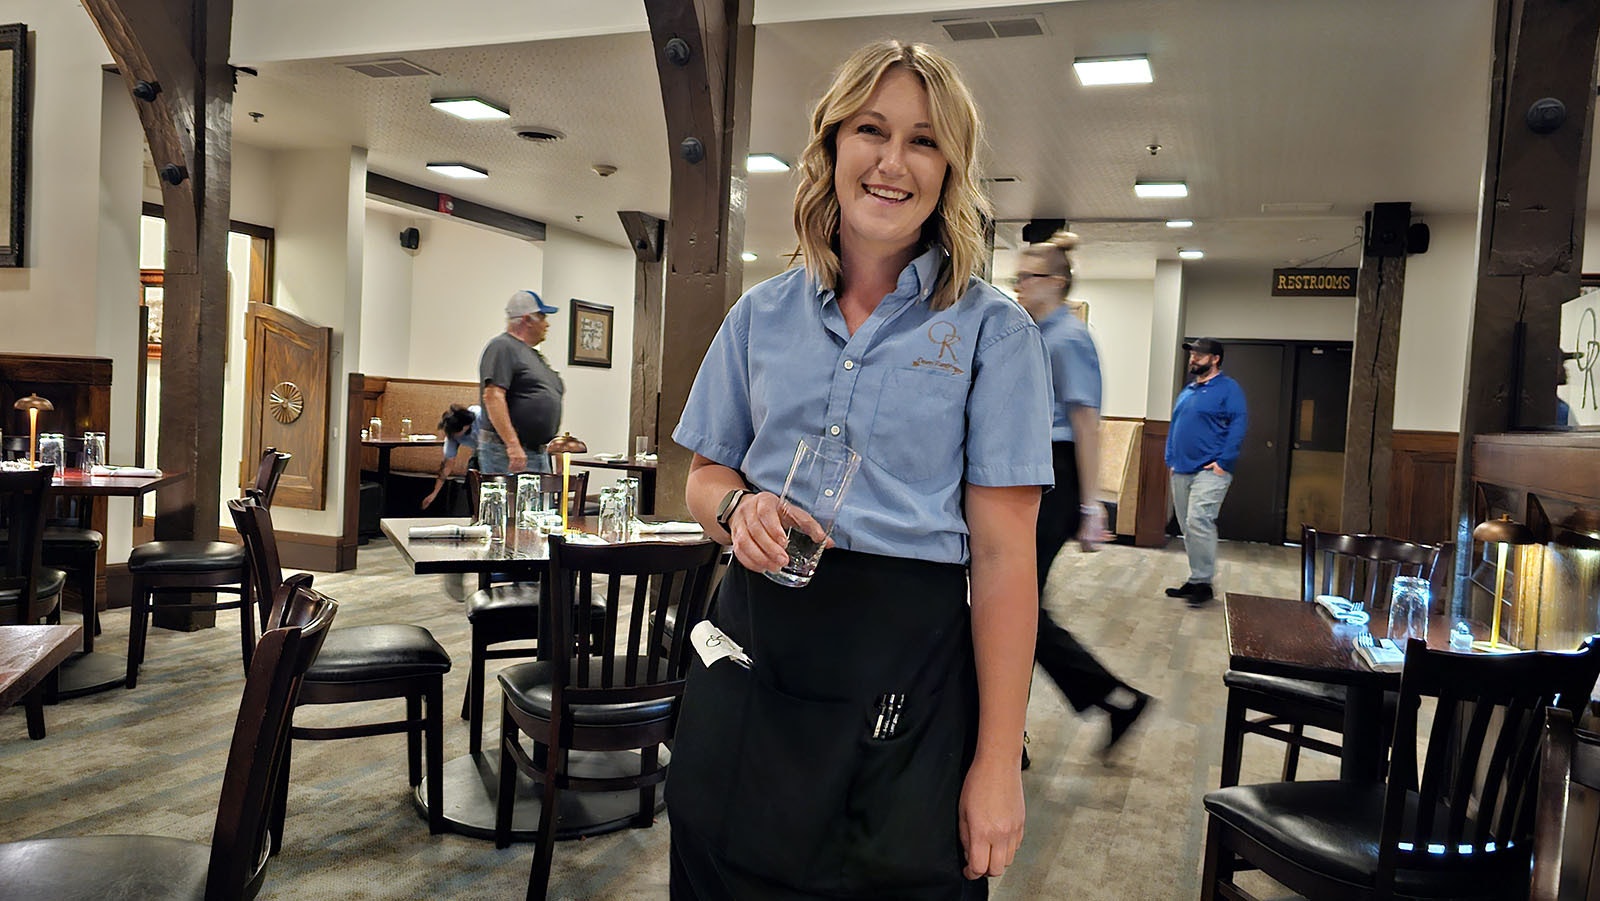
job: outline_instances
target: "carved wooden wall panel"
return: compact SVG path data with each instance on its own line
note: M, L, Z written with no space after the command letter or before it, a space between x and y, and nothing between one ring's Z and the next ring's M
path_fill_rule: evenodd
M266 446L294 455L281 478L274 503L278 505L321 510L325 508L329 411L329 388L332 328L315 325L276 307L252 303L248 312L247 417L242 469L252 473Z

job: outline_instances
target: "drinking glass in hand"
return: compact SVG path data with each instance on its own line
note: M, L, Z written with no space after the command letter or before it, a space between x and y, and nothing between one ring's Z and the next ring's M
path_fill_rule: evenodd
M859 454L839 440L824 436L801 438L782 491L780 513L787 528L787 550L789 561L777 571L764 573L769 579L789 587L801 587L808 584L815 572L849 486L861 463ZM793 508L808 514L821 530L821 537L812 535L799 525L789 513Z
M1398 576L1393 580L1389 615L1388 636L1396 646L1403 650L1408 640L1414 638L1427 642L1431 587L1428 580L1410 576Z

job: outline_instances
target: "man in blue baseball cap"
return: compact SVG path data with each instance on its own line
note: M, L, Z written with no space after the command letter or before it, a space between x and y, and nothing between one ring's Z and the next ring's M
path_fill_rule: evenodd
M478 461L482 473L553 472L545 447L559 429L564 391L563 381L536 347L548 333L547 316L559 312L557 307L547 304L532 290L520 290L511 295L506 305L507 329L489 341L480 358L480 387L482 408L488 421L479 436Z

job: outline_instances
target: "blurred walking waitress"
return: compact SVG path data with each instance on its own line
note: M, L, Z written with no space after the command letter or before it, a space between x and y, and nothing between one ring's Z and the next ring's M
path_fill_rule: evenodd
M982 899L986 881L1009 866L1023 835L1024 810L1019 765L1037 605L1033 535L1041 488L1052 482L1048 375L1039 331L1023 310L975 276L983 249L975 159L981 130L972 98L950 62L926 46L883 41L862 48L845 62L813 113L793 215L806 265L753 287L729 312L704 361L673 439L695 453L685 492L692 515L735 553L714 608L715 625L750 655L748 670L727 659L693 667L684 699L668 783L674 899L846 897ZM788 589L762 576L786 563L786 526L818 532L809 515L781 512L778 495L801 436L828 435L846 442L864 457L812 582Z

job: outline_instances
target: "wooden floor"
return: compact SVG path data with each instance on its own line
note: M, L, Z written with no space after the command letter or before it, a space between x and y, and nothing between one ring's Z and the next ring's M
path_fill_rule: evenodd
M1181 541L1159 552L1115 545L1090 556L1069 549L1058 561L1046 596L1051 609L1122 678L1159 699L1109 768L1095 755L1106 734L1103 716L1077 717L1045 678L1037 680L1030 705L1031 770L1024 775L1029 815L1027 836L1014 867L990 886L996 899L1196 899L1203 837L1202 794L1216 785L1225 697L1220 679L1227 661L1220 601L1196 612L1161 592L1186 574ZM242 677L233 615L224 613L219 628L191 634L153 631L139 688L79 699L48 709L49 739L30 743L20 709L0 718L0 840L59 834L149 832L208 841ZM407 799L403 739L389 736L349 741L297 744L284 851L270 866L263 898L306 899L514 898L524 891L532 850L524 845L497 852L490 843L452 835L430 836ZM468 644L463 606L449 596L442 577L412 577L391 548L376 541L362 550L357 571L317 576L317 584L342 602L338 625L410 621L430 628L457 660L446 682L446 759L466 753L466 725L454 717L464 684ZM666 897L668 822L556 847L551 898L622 899ZM1298 590L1298 557L1295 549L1223 543L1217 583L1220 589L1290 596ZM1246 744L1245 781L1270 781L1280 761L1267 744ZM127 613L107 613L103 648L125 648ZM1312 754L1303 779L1336 775L1336 761ZM338 721L338 709L313 709L299 718L308 725ZM1285 897L1268 884L1266 897Z

